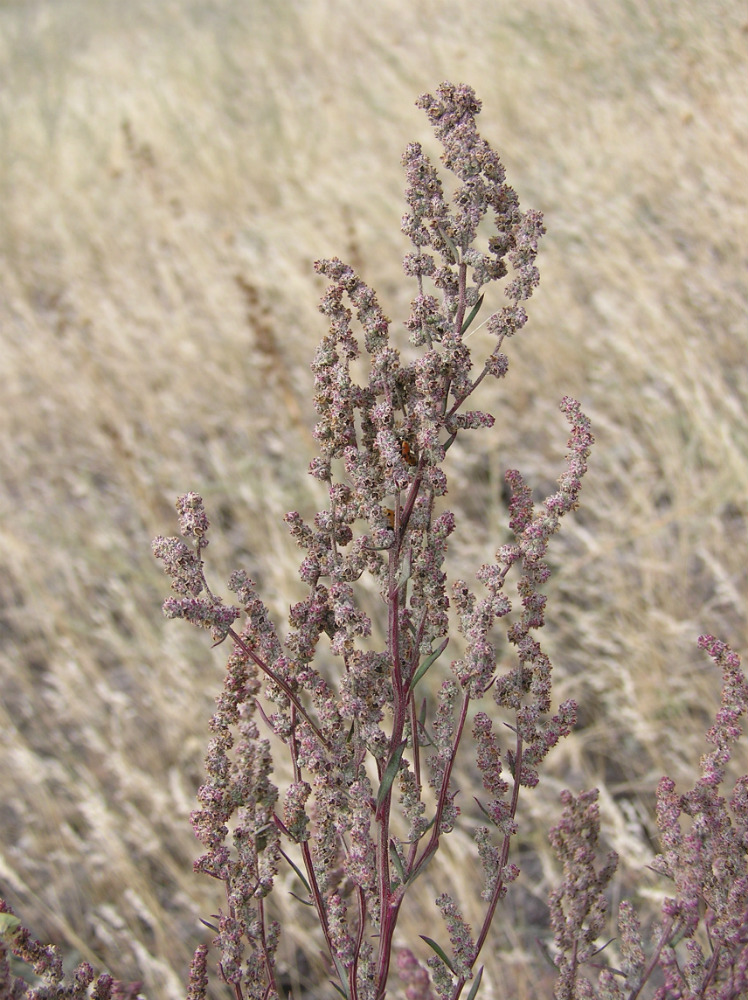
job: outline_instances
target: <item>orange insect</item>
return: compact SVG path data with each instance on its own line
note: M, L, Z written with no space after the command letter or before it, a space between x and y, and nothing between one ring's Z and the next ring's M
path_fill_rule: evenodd
M415 448L408 439L404 439L401 443L401 453L403 458L408 465L413 466L418 465L418 456Z

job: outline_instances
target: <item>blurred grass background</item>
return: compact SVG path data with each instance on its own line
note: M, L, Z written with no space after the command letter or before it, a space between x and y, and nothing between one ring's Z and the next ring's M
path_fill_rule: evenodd
M226 652L159 614L167 583L150 556L150 537L175 532L174 497L192 488L203 494L214 521L211 567L216 584L238 565L249 569L279 617L297 595L297 557L280 520L286 509L314 512L316 497L305 468L313 452L310 358L326 328L315 307L323 286L311 271L314 258L339 254L361 271L400 331L412 290L401 276L402 149L413 138L437 152L415 98L445 79L472 84L484 102L480 130L500 152L524 206L543 210L548 230L540 258L542 280L525 333L509 346L511 374L481 401L499 415L498 431L476 438L453 460L451 501L460 515L452 566L462 576L488 558L503 532L502 472L516 466L546 492L560 472L567 428L556 406L564 392L580 398L598 438L580 512L556 541L546 644L557 666L558 695L580 701L580 729L552 758L552 772L527 808L520 860L525 881L499 918L484 985L486 996L548 997L551 988L536 945L550 873L544 846L560 788L600 785L606 838L622 854L621 893L653 851L652 794L660 774L692 779L720 682L694 641L710 630L745 653L748 486L747 258L748 14L738 2L572 2L267 0L8 0L0 5L0 676L1 689L0 888L36 933L126 979L143 978L149 998L180 998L191 951L208 933L197 922L219 906L218 887L190 871L198 850L187 820L200 781L206 728ZM284 963L303 981L315 949L288 909ZM442 873L465 871L467 843L454 836ZM416 912L403 925L412 938L427 929Z

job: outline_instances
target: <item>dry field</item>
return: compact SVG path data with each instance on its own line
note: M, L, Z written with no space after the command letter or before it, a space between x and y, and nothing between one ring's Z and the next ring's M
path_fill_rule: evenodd
M218 886L190 871L198 848L187 821L201 777L206 728L226 652L159 613L168 585L149 553L151 536L175 532L174 497L190 488L202 493L214 518L211 568L216 585L238 566L247 568L281 617L298 594L297 555L280 519L287 509L312 514L317 498L305 467L313 453L310 358L324 329L313 259L338 254L359 268L399 327L412 290L401 276L402 149L413 138L435 149L414 98L446 78L472 84L484 102L481 131L501 153L524 206L543 209L548 229L529 326L510 346L511 374L484 402L498 414L497 426L453 458L451 500L460 517L452 567L465 576L489 556L503 532L502 471L516 466L546 492L561 469L567 427L556 406L563 393L580 398L598 439L580 513L555 542L547 643L557 668L558 695L580 701L580 729L551 759L548 777L525 807L520 861L524 882L497 921L484 997L547 998L550 982L534 938L545 935L543 901L552 877L545 841L561 788L601 787L606 839L624 858L615 892L656 897L657 885L633 878L652 854L652 791L663 772L682 783L693 777L720 680L694 641L709 630L746 654L748 561L748 179L748 12L738 0L537 0L357 0L5 0L0 13L0 889L38 934L124 979L143 978L148 1000L179 1000L193 946L210 936L199 923L219 906ZM287 907L285 962L303 978L316 949ZM455 836L447 865L463 865L466 844ZM415 910L403 925L412 938L428 930ZM309 997L333 995L323 980Z

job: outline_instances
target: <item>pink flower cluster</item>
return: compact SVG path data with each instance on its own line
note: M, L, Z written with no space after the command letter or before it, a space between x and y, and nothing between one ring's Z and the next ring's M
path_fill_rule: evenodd
M703 635L698 643L722 670L722 704L706 738L716 748L701 759L701 777L690 792L678 794L671 778L662 778L657 791L657 820L664 852L655 859L654 867L672 883L674 895L664 898L661 920L647 949L633 904L622 902L618 916L620 939L620 969L605 963L596 942L604 930L608 901L604 891L618 863L613 853L601 870L596 869L596 850L600 826L596 789L574 797L567 791L562 796L565 807L561 823L551 831L551 841L565 869L562 887L551 894L550 904L559 971L555 994L556 1000L635 1000L651 982L657 983L648 995L657 1000L740 1000L748 995L748 775L739 776L728 799L720 791L743 730L738 721L748 710L748 685L737 655L714 636ZM601 967L596 985L582 974L584 965Z
M349 1000L380 1000L386 993L398 916L416 881L461 816L453 774L459 752L476 759L490 800L478 805L488 824L477 827L474 844L484 872L484 916L475 938L449 894L436 899L451 955L437 946L426 970L408 951L398 963L410 995L457 998L473 975L498 904L519 871L508 861L520 789L537 785L539 768L548 751L574 724L575 706L568 702L552 713L551 664L535 636L544 623L547 545L564 515L575 508L592 440L587 420L573 399L561 404L571 426L570 452L557 491L535 511L529 488L516 471L506 474L514 495L510 516L515 540L477 571L475 593L466 581L448 582L445 559L457 519L449 509L437 514L436 501L447 493L444 456L460 435L493 427L493 415L464 405L486 377L503 378L509 366L502 347L527 321L524 304L539 282L536 258L543 225L540 213L522 211L499 158L475 128L480 105L470 87L447 84L419 100L444 148L443 161L459 183L449 201L435 167L418 144L409 145L404 156L407 207L402 229L412 242L403 270L417 284L406 326L417 353L405 363L375 294L349 266L336 258L314 265L330 282L320 307L330 326L312 361L318 454L309 473L327 486L329 504L309 521L294 510L284 520L303 553L299 574L309 592L290 611L288 629L280 634L246 573L235 573L230 584L240 607L225 606L205 582L202 558L208 524L199 496L189 494L178 501L182 539L157 539L154 546L178 594L163 605L167 616L185 618L233 642L224 692L219 700L194 827L207 852L196 867L225 882L227 902L216 927L220 974L240 998L275 996L277 930L265 906L278 865L289 861L317 917L327 949L330 973ZM476 362L467 336L491 285L500 283L506 299L487 319L488 349ZM356 585L366 573L375 580L382 598L385 645L377 649L369 616L360 603ZM280 797L271 780L272 764L261 725L286 743L294 780ZM456 629L465 639L464 651L434 693L430 672ZM513 608L504 586L513 569L520 602L501 654L495 648L494 629ZM497 711L512 720L513 744L503 746L492 726ZM190 996L205 996L205 954L198 952ZM466 723L471 705L488 698L495 707L476 714L471 743ZM479 229L491 217L494 233L482 242ZM363 352L367 379L357 382ZM244 627L234 630L242 607Z

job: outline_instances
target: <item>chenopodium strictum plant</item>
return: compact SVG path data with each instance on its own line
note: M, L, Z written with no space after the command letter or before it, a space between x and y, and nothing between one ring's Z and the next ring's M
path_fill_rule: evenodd
M597 788L579 795L563 792L564 812L560 823L551 829L551 841L563 868L563 883L550 894L550 912L557 953L558 978L554 992L555 1000L634 1000L646 996L659 1000L744 1000L748 995L748 773L735 779L729 798L723 791L728 766L743 734L739 719L748 712L748 684L736 653L712 635L702 635L698 642L722 671L722 703L705 738L715 748L700 759L701 775L691 790L679 796L672 779L664 776L658 785L656 816L662 850L651 866L671 882L673 895L664 896L659 923L645 936L632 903L623 900L618 911L619 966L607 961L598 942L606 927L608 904L606 889L617 867L617 856L611 851L601 867L596 864L600 822ZM595 983L583 973L596 969Z
M280 931L267 906L280 864L292 865L317 916L336 988L349 1000L379 1000L387 994L397 920L416 882L460 817L453 771L462 744L477 764L486 794L474 838L483 873L483 920L475 934L447 892L435 899L447 930L425 966L405 948L397 956L397 970L409 998L458 998L470 980L472 998L480 981L479 958L497 907L519 870L508 859L520 789L536 786L541 761L575 723L575 705L568 701L551 714L551 664L535 636L544 623L547 547L563 516L576 507L592 439L587 418L572 398L560 404L571 426L568 459L556 491L537 507L519 471L509 471L511 541L476 572L480 595L461 579L448 584L444 563L456 516L436 505L447 492L444 457L462 433L494 426L490 413L465 408L480 383L507 375L506 341L526 325L525 303L539 282L536 254L544 226L539 211L522 211L499 158L475 127L480 105L471 87L446 83L418 100L443 147L442 162L459 180L450 202L434 165L417 142L404 151L407 210L402 227L412 245L403 268L416 287L407 327L417 355L406 363L391 340L391 325L372 290L340 259L317 261L316 270L331 281L320 307L331 325L313 360L318 455L309 472L329 489L329 505L309 523L293 511L284 520L304 554L299 572L309 594L290 609L289 628L282 636L246 572L235 572L228 583L237 604L229 607L210 590L203 571L208 522L201 497L191 492L177 501L182 538L157 538L153 545L177 593L164 604L166 617L186 619L232 645L223 692L218 699L193 828L206 850L195 868L225 883L226 905L217 918L218 971L239 999L278 996L276 953ZM488 288L505 277L506 303L486 320L492 346L489 355L474 363L467 336ZM376 580L386 611L386 640L379 650L355 587L367 573ZM449 642L451 606L465 649L433 699L424 679ZM265 726L286 745L293 777L279 802ZM506 627L507 649L498 660L493 631L513 608L504 585L514 566L520 605ZM193 961L188 998L205 998L208 983L206 947L200 946ZM368 360L368 383L355 382L351 365L362 353L354 328L354 313ZM496 706L510 714L507 745L495 726ZM492 214L495 230L479 250L479 227ZM315 665L320 659L337 664L334 674Z

